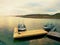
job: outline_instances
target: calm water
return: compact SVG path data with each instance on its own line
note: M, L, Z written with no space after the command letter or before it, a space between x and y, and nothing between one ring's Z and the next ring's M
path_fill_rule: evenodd
M53 23L55 26L56 24L57 32L60 32L60 19L36 19L32 18L34 19L30 18L26 18L16 17L0 17L0 45L60 45L60 42L47 38L38 39L27 41L20 41L14 42L13 37L13 32L14 26L15 28L18 24L19 23L24 23L26 26L27 30L40 29L42 28L44 24L51 23Z

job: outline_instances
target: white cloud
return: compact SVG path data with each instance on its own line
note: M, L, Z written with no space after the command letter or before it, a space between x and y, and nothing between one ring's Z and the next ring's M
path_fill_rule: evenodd
M25 14L38 13L44 13L53 14L57 12L60 12L60 8L59 3L60 5L60 0L0 0L0 15L20 15Z

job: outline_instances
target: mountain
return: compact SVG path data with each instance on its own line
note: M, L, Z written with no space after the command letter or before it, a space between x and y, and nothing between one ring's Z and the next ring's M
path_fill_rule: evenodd
M45 18L56 19L60 19L60 13L57 13L53 15L45 14L34 14L22 15L18 16L20 15L15 16L18 17L30 18Z

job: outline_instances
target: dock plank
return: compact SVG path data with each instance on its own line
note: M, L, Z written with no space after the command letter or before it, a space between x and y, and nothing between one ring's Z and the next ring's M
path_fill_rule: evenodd
M31 36L38 35L47 34L48 32L42 29L36 30L29 30L21 32L18 32L18 28L14 28L14 31L13 38L21 38Z
M50 32L46 35L48 35L60 38L60 33L56 32Z

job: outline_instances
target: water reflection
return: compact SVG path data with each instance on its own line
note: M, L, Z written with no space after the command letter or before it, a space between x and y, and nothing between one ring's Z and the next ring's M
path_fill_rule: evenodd
M48 43L51 45L59 45L60 43L56 41L51 40L47 38L39 39L27 41L24 41L20 42L22 41L14 42L13 35L13 31L14 27L18 25L20 23L24 23L26 26L27 30L40 29L42 28L44 24L48 23L52 23L56 25L57 29L57 32L60 32L59 27L60 29L60 22L59 24L60 20L60 19L36 19L28 18L14 17L0 17L0 40L1 40L7 44L5 45L36 45L34 44L39 45L48 45ZM37 42L38 42L38 43L37 44Z

